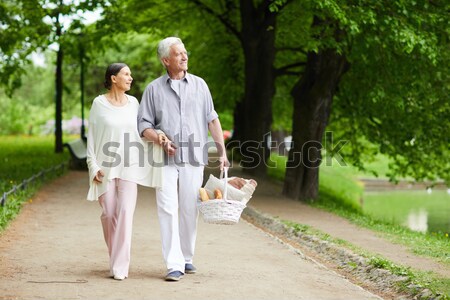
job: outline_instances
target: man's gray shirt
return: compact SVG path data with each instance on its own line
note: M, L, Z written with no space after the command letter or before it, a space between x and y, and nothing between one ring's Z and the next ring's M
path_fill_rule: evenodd
M175 156L175 162L189 163L195 165L206 165L208 161L208 147L213 146L208 144L208 123L219 117L214 108L211 94L205 81L201 78L192 74L186 73L185 77L180 81L179 94L174 87L171 79L167 74L160 77L150 83L144 91L140 105L138 116L138 128L139 132L143 137L143 131L148 128L162 130L170 140L174 142L177 148Z

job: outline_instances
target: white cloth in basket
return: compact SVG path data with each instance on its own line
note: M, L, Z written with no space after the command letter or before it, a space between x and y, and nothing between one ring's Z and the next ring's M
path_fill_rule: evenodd
M254 185L250 183L250 180L246 180L246 184L239 190L242 192L244 192L245 196L244 197L241 201L242 202L245 204L249 201L253 194L255 190L255 186ZM232 179L231 177L230 180ZM229 186L230 188L230 185Z

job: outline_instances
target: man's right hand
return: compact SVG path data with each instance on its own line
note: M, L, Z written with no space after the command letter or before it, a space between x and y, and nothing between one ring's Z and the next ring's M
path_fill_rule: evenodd
M224 168L229 168L230 166L230 162L228 160L226 155L222 155L219 159L219 168L220 170L224 170Z

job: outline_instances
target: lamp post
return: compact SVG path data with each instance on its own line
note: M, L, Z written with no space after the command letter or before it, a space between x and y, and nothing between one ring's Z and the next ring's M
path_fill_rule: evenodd
M80 96L81 106L81 125L80 136L82 140L86 141L85 131L84 114L84 56L85 56L83 44L82 39L82 34L80 34L79 45L79 52L80 72L80 90L81 98Z

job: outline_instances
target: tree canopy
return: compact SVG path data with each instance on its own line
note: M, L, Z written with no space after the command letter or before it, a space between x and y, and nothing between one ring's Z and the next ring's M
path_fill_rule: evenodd
M243 165L248 170L263 175L268 154L266 134L273 130L286 130L293 135L294 145L288 166L285 185L288 196L301 199L314 198L317 194L318 169L316 165L302 166L292 159L297 150L321 163L321 146L325 130L332 131L335 141L345 140L350 142L336 154L331 146L326 155L340 155L348 162L363 168L366 160L380 152L392 158L391 178L411 176L419 180L450 179L449 151L450 103L449 98L448 3L438 0L393 1L345 0L259 0L255 1L221 0L146 1L130 0L98 1L79 1L75 4L66 4L62 1L31 1L11 0L0 3L0 52L2 56L0 71L3 86L10 92L19 85L32 52L46 49L53 43L58 43L66 53L65 77L75 77L80 64L80 46L84 51L81 59L88 64L87 91L88 98L100 92L104 67L115 60L130 64L135 80L132 92L138 97L148 82L162 73L163 69L156 57L156 42L165 36L181 36L190 54L190 71L205 78L211 89L218 110L234 117L235 138L242 144L248 143L249 149L241 149L243 157L260 158L259 166L252 160ZM79 13L100 9L102 17L94 24L85 26ZM71 25L57 35L58 15L73 17ZM67 85L66 92L78 90L72 85Z

